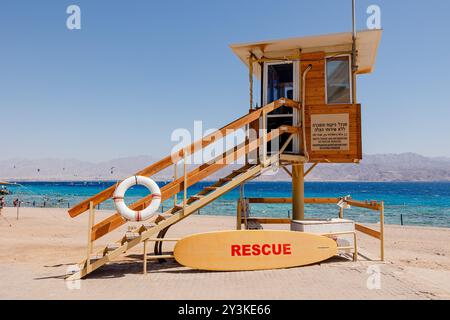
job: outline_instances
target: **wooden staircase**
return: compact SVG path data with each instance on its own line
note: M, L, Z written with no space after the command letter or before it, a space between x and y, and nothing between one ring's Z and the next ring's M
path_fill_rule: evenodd
M134 231L128 233L117 242L107 246L96 254L88 265L87 259L80 264L81 270L67 278L69 280L75 280L80 279L109 262L145 241L151 238L161 231L181 221L218 198L259 174L265 167L260 164L258 165L247 165L236 171L234 171L229 175L210 186L206 187L196 195L189 198L185 207L181 206L173 207L162 214L163 219L153 225L147 226L143 225ZM272 158L277 161L275 157Z
M184 191L185 195L182 204L177 203L170 209L161 214L154 217L138 228L132 229L116 242L107 246L93 255L81 262L79 271L69 276L66 280L76 280L82 278L143 242L145 244L150 241L155 242L155 253L161 250L162 239L169 228L248 180L253 179L275 163L280 161L280 156L287 144L281 148L279 153L271 156L265 156L255 164L247 164L211 185L206 187L197 194L187 198L187 189L199 182L254 151L265 150L265 145L273 139L277 139L282 133L292 133L295 128L284 126L261 135L253 141L248 140L219 156L215 159L188 172L184 171L184 177L178 177L172 182L161 188L162 202ZM218 139L222 138L234 130L258 123L260 118L281 107L301 108L297 102L287 99L281 99L252 112L231 123L214 133L205 137L186 148L175 153L136 173L138 175L150 177L172 165L177 166L178 162L183 161L186 165L186 157L206 147ZM118 212L95 225L90 223L88 246L88 253L92 253L92 243L96 240L113 231L127 222ZM69 215L73 218L87 211L92 211L95 206L111 198L117 186L113 186L69 209ZM133 210L143 210L152 200L152 196L148 196L129 206Z

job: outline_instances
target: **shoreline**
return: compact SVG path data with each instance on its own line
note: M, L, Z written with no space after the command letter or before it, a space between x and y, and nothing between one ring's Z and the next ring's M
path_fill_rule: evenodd
M0 218L0 230L2 237L0 244L0 282L5 285L0 287L0 299L167 299L248 299L252 300L271 299L450 299L450 248L447 244L450 237L450 228L386 226L386 263L378 260L379 242L358 233L358 239L361 255L357 263L341 258L336 258L318 265L292 269L229 273L219 272L203 272L187 269L172 261L165 264L149 263L147 276L142 276L142 248L137 248L111 264L100 269L81 282L81 290L69 290L63 279L68 267L81 261L85 255L87 214L71 219L64 209L23 209L19 221L15 220L15 210L8 208L3 213L13 226L7 226L5 221ZM195 215L172 227L167 236L179 238L190 234L235 229L235 217ZM367 272L370 267L381 268L381 288L377 290L367 289ZM121 238L128 227L124 226L95 243L96 250ZM97 223L110 215L112 211L97 211ZM267 226L266 229L282 229L288 226ZM164 249L168 253L171 249L169 244Z
M419 229L440 230L445 229L450 231L450 227L444 226L441 227L437 226L413 225L404 224L403 226L399 224L393 224L385 223L385 226L388 227L396 228ZM21 207L21 209L44 210L63 210L68 216L68 212L67 208L55 207ZM232 215L214 214L210 214L206 213L199 215L194 215L197 217L205 217L230 218L236 218ZM113 210L96 210L99 212L113 214L117 212ZM372 226L376 226L380 224L378 224L361 222L365 225ZM10 207L4 207L4 210L15 210L18 208ZM310 218L305 220L311 220ZM321 218L316 218L319 219Z
M432 183L441 184L450 184L450 180L374 180L370 181L364 180L309 180L306 178L305 182L308 183L365 183L369 184L374 183L391 183L396 184L415 183L434 184ZM60 180L56 179L26 179L17 180L10 178L0 178L0 180L9 182L13 184L20 185L20 183L110 183L115 184L122 179L111 180L105 179L90 179L68 180L64 179ZM293 181L289 179L275 180L260 180L256 179L247 183L251 184L252 183L290 183ZM160 182L164 182L171 181L173 180L168 178L166 179L156 178L155 181ZM199 183L206 182L214 182L218 179L206 179Z

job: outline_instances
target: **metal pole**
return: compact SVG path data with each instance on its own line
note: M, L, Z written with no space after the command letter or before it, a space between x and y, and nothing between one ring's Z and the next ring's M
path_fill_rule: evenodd
M353 36L353 40L356 40L357 33L356 32L356 0L352 0L352 26Z
M357 53L356 46L357 35L356 26L356 0L352 0L352 103L355 104L357 103L356 84L356 74L358 67L356 64Z

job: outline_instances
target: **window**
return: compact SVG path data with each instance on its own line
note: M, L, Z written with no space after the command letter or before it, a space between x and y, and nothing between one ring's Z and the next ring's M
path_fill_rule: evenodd
M351 80L351 73L350 56L341 56L339 57L327 58L326 63L326 76L327 104L348 104L352 103Z

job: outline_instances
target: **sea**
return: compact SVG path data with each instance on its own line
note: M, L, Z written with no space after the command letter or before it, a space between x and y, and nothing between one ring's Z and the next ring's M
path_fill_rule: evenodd
M307 182L305 186L305 196L313 198L350 196L356 200L369 200L385 201L385 219L387 224L417 226L450 227L450 182L415 183L407 182L370 183L364 182ZM13 194L4 197L8 206L12 206L15 199L20 199L22 207L68 208L116 183L111 181L94 182L20 182L16 185L7 187ZM250 182L245 185L244 194L245 198L282 198L291 197L291 182ZM236 205L240 194L239 189L235 189L199 211L199 215L211 215L232 216L236 214ZM255 204L251 206L251 215L262 217L291 217L291 204ZM336 218L339 211L338 205L306 205L306 218ZM373 211L352 207L345 211L346 217L362 223L377 223L379 219L379 213ZM149 193L145 188L137 186L129 190L126 195L126 203L132 203ZM202 182L188 189L189 196L196 194L206 186L211 186L212 182ZM173 204L173 199L169 199L162 204L160 211L168 210ZM114 203L110 200L100 205L100 209L114 209ZM159 181L160 187L169 182ZM178 198L182 202L183 195L179 193Z

